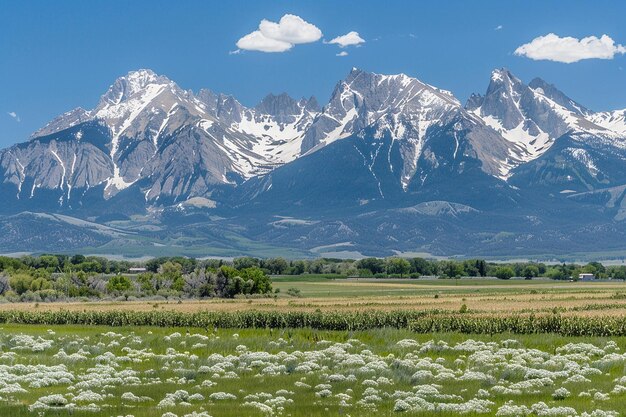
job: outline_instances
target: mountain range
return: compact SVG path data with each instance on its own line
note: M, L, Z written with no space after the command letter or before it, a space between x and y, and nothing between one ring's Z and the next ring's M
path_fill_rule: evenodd
M177 254L231 256L250 254L261 256L388 255L395 253L425 253L437 255L546 257L590 252L619 256L626 250L626 110L595 112L574 101L552 84L537 78L526 84L506 69L493 70L485 95L473 94L464 105L451 93L405 75L381 75L354 68L335 87L327 104L321 107L315 97L295 99L286 94L269 95L253 108L244 106L234 97L204 89L197 92L182 89L173 81L150 70L133 71L115 81L92 110L77 108L61 115L33 133L30 139L0 151L0 252L76 251L129 255Z

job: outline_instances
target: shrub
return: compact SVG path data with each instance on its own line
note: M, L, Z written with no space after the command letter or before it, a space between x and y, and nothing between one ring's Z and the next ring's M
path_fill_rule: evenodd
M9 280L10 288L19 295L23 294L30 289L31 284L33 281L33 277L27 274L22 273L16 274L12 276Z
M294 297L301 297L301 293L300 289L293 287L292 287L288 289L286 293L291 296Z

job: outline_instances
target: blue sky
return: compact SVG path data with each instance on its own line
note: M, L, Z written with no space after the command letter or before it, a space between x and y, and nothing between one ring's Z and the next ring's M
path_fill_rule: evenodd
M31 133L56 115L78 106L92 108L114 79L134 69L149 68L174 80L183 88L196 90L206 88L235 95L244 105L254 105L268 93L286 92L295 97L316 95L322 105L328 98L336 82L345 77L352 66L379 73L405 73L441 88L450 90L463 102L473 92L485 93L492 68L506 67L527 83L536 75L555 84L574 99L595 110L626 109L626 56L620 46L626 44L626 2L620 1L383 1L116 1L7 1L0 4L0 147L26 140ZM615 42L618 51L612 59L586 59L571 63L532 59L513 54L517 48L549 33L576 38L607 35ZM244 51L234 54L238 40L257 29L262 18L276 22L287 13L297 15L323 32L321 40L296 45L282 53ZM358 46L341 47L326 42L355 30L365 42ZM344 50L347 56L336 56Z

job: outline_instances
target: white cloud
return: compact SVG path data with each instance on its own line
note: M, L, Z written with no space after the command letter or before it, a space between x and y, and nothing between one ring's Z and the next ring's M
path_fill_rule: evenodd
M280 19L279 23L272 22L267 20L262 20L259 26L260 32L266 37L293 44L297 44L310 43L319 40L322 36L321 30L314 25L305 21L297 15L286 14Z
M346 51L342 51L338 53L337 52L336 56L341 57L347 56L348 54L348 52Z
M524 56L536 60L547 60L565 63L572 63L587 59L613 59L616 54L622 54L626 53L626 47L620 44L616 44L612 38L605 34L599 38L595 36L591 36L580 39L572 37L560 37L553 33L544 36L540 36L534 39L529 43L523 45L517 48L514 53L519 56Z
M503 29L503 25L499 25L495 27L494 30L497 31L501 30Z
M278 23L263 19L259 26L259 30L254 31L242 37L236 44L240 50L248 50L266 52L284 52L290 49L296 44L310 43L319 40L322 36L321 30L314 25L307 22L298 16L290 14L285 14Z
M236 45L241 50L248 50L264 52L284 52L292 48L294 45L290 43L266 37L259 31L255 31L246 35L239 40Z
M21 122L21 120L19 116L16 112L12 111L10 112L7 113L7 114L18 122Z
M328 42L330 44L336 44L343 48L348 46L352 46L361 44L366 41L360 37L359 33L355 31L352 31L344 35L335 38Z

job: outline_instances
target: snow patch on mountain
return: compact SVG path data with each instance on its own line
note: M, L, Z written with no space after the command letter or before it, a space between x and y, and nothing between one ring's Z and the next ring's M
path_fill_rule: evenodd
M621 110L593 113L589 115L589 119L594 123L607 129L617 133L623 137L626 137L626 109Z
M594 161L589 152L584 149L578 148L567 148L565 151L569 154L575 159L583 164L592 175L597 176L600 171Z

